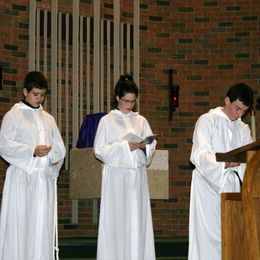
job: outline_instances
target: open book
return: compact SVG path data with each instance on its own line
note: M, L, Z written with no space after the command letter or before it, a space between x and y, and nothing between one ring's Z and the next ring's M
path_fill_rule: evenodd
M147 136L144 138L140 136L130 132L131 133L128 133L125 137L124 135L123 140L125 140L129 142L135 142L140 143L151 144L158 134L154 134Z

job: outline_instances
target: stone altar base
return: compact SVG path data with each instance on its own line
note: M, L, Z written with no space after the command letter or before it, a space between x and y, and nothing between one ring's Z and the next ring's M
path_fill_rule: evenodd
M100 198L101 193L101 189L102 169L103 165L102 162L95 158L93 152L93 148L86 148L82 149L72 149L70 152L70 198L75 200L82 199L91 199ZM150 195L151 199L169 199L169 175L168 150L156 150L153 159L151 163L147 169L148 180Z

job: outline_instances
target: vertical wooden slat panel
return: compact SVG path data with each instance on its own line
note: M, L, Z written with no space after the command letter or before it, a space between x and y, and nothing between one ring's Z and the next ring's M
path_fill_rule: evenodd
M58 125L61 130L62 118L62 79L62 13L58 13L58 52L58 91L57 89L58 95Z
M131 26L128 22L127 27L127 38L126 36L127 42L127 47L126 45L127 52L126 50L127 56L126 65L127 69L126 72L130 74L131 74L131 69L130 64L131 64L130 60L131 62L130 53L130 42L131 44L130 32Z
M38 71L40 71L40 9L37 8L36 11L36 22L37 20L36 25L36 58L35 56L36 61L36 65L35 69Z
M87 17L86 25L87 29L86 49L86 55L87 59L86 63L86 74L87 78L86 79L87 85L86 83L87 91L87 99L86 97L87 103L87 114L90 114L90 80L91 82L90 75L90 17Z
M139 88L139 33L140 15L140 0L134 0L134 35L133 58L133 74L135 82ZM137 104L137 109L139 110L140 105L139 102L139 98Z
M95 0L94 3L94 44L93 42L94 47L93 68L94 70L93 75L94 75L93 82L93 113L100 112L100 97L99 99L100 91L99 92L100 84L100 80L99 82L100 72L100 0ZM95 198L93 201L93 214L92 219L93 223L97 223L98 215L98 210L97 201Z
M69 15L67 12L66 17L65 27L66 25L65 34L65 78L65 145L68 152L69 150L69 106ZM66 156L65 165L65 169L68 170L69 166L69 156Z
M119 46L120 48L120 1L116 0L114 0L114 7L113 11L114 19L114 46L113 55L114 73L114 80L113 84L115 85L120 75L120 56L119 58L120 51Z
M47 63L48 65L47 58L48 49L47 42L48 38L47 35L47 31L48 15L48 10L44 10L44 21L43 25L44 23L43 36L43 47L44 45L43 50L43 71L45 76L47 77Z
M83 76L83 69L84 71L83 64L84 64L83 57L84 50L83 49L83 16L80 16L80 39L79 37L80 42L80 46L79 50L80 50L79 56L80 60L79 71L79 100L79 120L80 124L82 123L83 119L83 83L84 83Z
M124 42L124 24L123 22L119 24L121 25L120 28L120 73L121 75L124 74L124 48L123 44Z
M102 20L100 21L101 25L100 42L100 111L104 112L104 20Z
M30 71L35 70L35 18L36 4L36 0L30 0L29 15L29 43L28 62L28 70Z
M46 10L44 10L44 21L43 38L43 72L46 77L47 75L47 49L48 51L47 44L47 29L48 15L48 11Z
M110 49L111 47L110 43L111 31L111 21L107 21L107 112L109 112L111 108L110 107L110 101L111 97L110 96L111 80L111 72L110 68L111 58L111 53Z
M79 44L78 40L79 36L79 0L73 0L73 26L72 47L72 101L72 139L73 144L72 145L75 149L78 136L79 128L79 105L78 94L79 90L78 83L79 85L78 77L79 79L78 73L79 65L78 67ZM72 200L72 222L74 223L78 223L78 201L76 200Z
M51 87L51 113L57 121L57 19L58 5L58 1L56 0L52 0L51 3Z
M95 0L94 3L94 44L93 42L94 47L94 51L93 70L94 68L93 76L94 74L93 83L93 102L94 100L93 108L93 112L99 112L99 101L99 94L100 76L99 72L100 60L100 0Z
M79 36L79 0L74 0L73 2L72 0L73 6L73 26L72 47L72 89L73 87L72 94L72 143L73 141L72 145L75 149L78 136L79 128L79 116L78 118L79 112L79 103L78 96L79 88L78 86L79 82L78 77L79 79L78 73L79 65L78 67L79 44L78 40Z
M44 20L43 25L44 23L43 36L43 72L46 78L47 78L47 69L48 71L47 64L47 50L48 52L47 43L47 29L48 15L48 11L46 10L44 10ZM48 105L47 96L46 96L44 104L44 109L46 110L48 109Z

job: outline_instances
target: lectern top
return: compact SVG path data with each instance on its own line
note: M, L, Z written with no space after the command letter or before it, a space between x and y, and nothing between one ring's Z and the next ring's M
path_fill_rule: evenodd
M243 146L240 147L225 153L216 153L216 159L217 161L228 162L235 162L246 163L247 161L247 153L251 151L256 151L260 149L260 139L259 137L256 141L247 145Z

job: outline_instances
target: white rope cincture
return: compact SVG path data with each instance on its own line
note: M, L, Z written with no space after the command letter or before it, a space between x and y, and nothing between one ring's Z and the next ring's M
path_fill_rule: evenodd
M54 178L54 207L53 224L53 260L59 260L59 256L58 239L58 221L57 210L58 206L57 201L57 178Z

